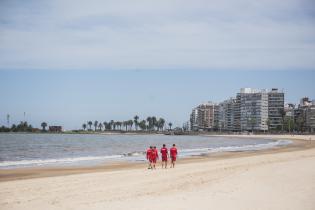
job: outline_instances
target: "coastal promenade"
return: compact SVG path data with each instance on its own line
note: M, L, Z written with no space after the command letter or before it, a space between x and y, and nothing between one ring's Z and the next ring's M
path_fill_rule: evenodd
M236 152L184 160L180 160L175 169L168 169L146 170L143 164L135 164L129 167L115 167L103 171L98 168L87 171L79 170L74 174L68 174L65 170L59 169L60 173L54 174L53 169L41 176L29 177L17 176L7 173L11 178L6 177L3 171L0 175L0 209L102 209L134 209L138 210L173 209L179 210L192 209L290 209L294 210L298 209L309 210L315 209L315 136L267 136L278 139L290 139L294 141L292 145L285 148L254 152Z

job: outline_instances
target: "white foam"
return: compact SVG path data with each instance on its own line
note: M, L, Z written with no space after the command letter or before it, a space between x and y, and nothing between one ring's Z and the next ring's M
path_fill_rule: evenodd
M37 165L43 165L61 163L70 163L84 161L93 161L98 160L115 159L120 158L123 156L121 155L112 155L110 156L93 156L81 157L69 158L51 159L47 159L41 160L43 159L35 160L30 160L12 161L8 161L0 162L0 167L7 167L18 166Z
M251 151L267 149L279 146L282 146L287 145L292 143L292 141L288 140L280 140L271 142L268 143L251 145L237 146L229 146L213 148L207 148L187 149L183 149L180 156L195 155L212 153L221 152L228 152L247 151Z

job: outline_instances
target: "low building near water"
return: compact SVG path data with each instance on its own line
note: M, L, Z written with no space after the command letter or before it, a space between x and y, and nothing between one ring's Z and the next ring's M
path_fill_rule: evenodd
M49 132L62 132L63 131L62 126L49 126Z

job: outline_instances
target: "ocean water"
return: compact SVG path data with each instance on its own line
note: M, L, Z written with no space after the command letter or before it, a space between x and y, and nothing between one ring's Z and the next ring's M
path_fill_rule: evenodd
M287 145L292 142L288 140L280 140L239 138L217 137L195 136L178 136L156 135L99 135L77 134L0 134L0 169L40 166L45 166L92 165L114 161L130 161L141 162L145 161L145 152L148 146L153 145L159 149L165 143L169 149L174 142L179 150L179 158L182 158L207 154L216 152L233 151L241 151L258 150Z

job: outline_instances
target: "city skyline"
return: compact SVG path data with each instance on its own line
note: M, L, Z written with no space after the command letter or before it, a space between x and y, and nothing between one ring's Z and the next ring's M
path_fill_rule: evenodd
M52 125L62 125L67 129L80 129L83 123L89 120L107 121L112 120L123 120L130 119L137 115L141 118L153 115L163 117L167 122L171 121L176 126L180 126L189 119L192 108L199 104L207 101L220 102L234 96L243 87L250 87L258 89L265 89L278 88L285 91L285 103L298 103L301 98L307 96L311 99L315 99L315 92L313 82L315 71L193 71L138 71L35 71L0 71L0 87L3 91L2 96L3 100L0 106L1 113L0 124L6 126L6 115L10 114L12 123L18 123L24 119L24 112L26 112L26 120L34 126L40 127L40 123L44 121Z

